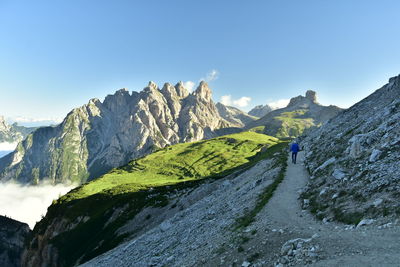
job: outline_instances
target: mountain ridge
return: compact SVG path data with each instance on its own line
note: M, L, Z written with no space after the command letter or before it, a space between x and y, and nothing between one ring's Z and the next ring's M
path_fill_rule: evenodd
M4 142L9 143L13 143L21 141L30 133L37 129L39 127L29 127L21 126L16 123L9 125L6 121L4 117L0 115L0 143Z
M300 95L292 98L286 107L274 110L268 113L263 117L246 125L245 129L249 129L259 127L263 127L263 133L281 138L293 138L299 136L307 129L316 126L318 126L339 114L343 110L335 105L326 106L320 105L317 101L316 91L308 90L304 96Z
M222 128L236 127L238 120L233 123L228 121L221 117L212 99L212 91L203 80L194 92L189 93L181 82L173 86L167 82L161 90L154 82L150 82L142 91L129 93L126 88L118 90L115 94L106 96L103 102L98 99L91 99L88 103L71 111L59 125L39 128L25 139L19 143L15 151L0 159L0 180L6 181L13 180L23 183L37 184L42 180L48 180L54 184L59 183L81 183L99 176L112 168L122 165L135 158L148 154L157 149L173 144L211 138L218 135L215 131Z

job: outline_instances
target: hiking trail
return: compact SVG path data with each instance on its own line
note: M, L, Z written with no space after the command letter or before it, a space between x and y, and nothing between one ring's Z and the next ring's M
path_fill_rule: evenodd
M301 208L299 196L309 177L303 163L305 154L301 151L298 155L298 164L291 163L291 156L288 157L288 165L284 180L278 187L266 207L263 213L269 221L270 227L285 229L281 235L291 239L300 238L308 239L315 235L311 242L318 246L318 251L317 253L320 258L309 266L400 266L400 227L394 226L380 229L376 226L362 226L358 228L353 228L346 225L332 222L326 223L316 220L314 216ZM294 261L287 261L287 257L280 262L293 266L297 265L294 257L292 257ZM286 230L291 231L285 235ZM277 241L281 243L283 238Z

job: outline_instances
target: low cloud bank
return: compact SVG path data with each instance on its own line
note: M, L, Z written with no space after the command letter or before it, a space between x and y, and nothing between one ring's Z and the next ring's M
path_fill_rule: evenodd
M19 221L27 223L32 230L34 226L46 213L48 208L51 204L53 200L57 199L62 195L73 189L77 185L72 185L68 186L64 185L56 185L56 186L45 184L34 186L24 186L13 183L0 183L0 215L7 216Z
M18 144L17 142L12 143L6 142L0 142L0 151L11 151L15 150L15 149Z
M63 119L62 118L52 117L32 118L20 116L15 116L17 117L11 117L6 119L11 123L17 122L19 126L20 125L28 127L33 127L44 126L55 125L61 123Z

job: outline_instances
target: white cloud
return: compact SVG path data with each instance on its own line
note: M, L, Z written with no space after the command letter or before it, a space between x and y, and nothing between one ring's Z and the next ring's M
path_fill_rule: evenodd
M27 223L32 229L37 222L46 214L47 209L55 199L73 189L75 186L58 185L54 186L45 184L37 186L23 186L13 183L0 183L0 215L5 215L19 221Z
M272 109L277 109L286 107L289 104L290 100L291 99L281 99L279 100L267 103Z
M233 101L233 103L234 105L242 108L248 106L251 100L251 98L249 97L244 97L246 96L242 97L238 99Z
M190 92L192 92L195 86L195 82L191 81L185 81L187 82L183 82L183 86Z
M21 116L16 116L18 117L13 117L6 119L11 123L17 122L20 125L31 127L32 126L46 126L50 125L57 124L61 123L63 119L61 118L54 117L32 118Z
M16 142L12 143L4 142L0 142L0 151L13 151L16 147L18 143Z
M219 72L216 70L214 69L212 70L208 73L207 73L205 78L201 78L200 81L210 82L215 80L218 79L219 75Z
M228 106L232 105L232 102L231 95L223 95L225 96L221 96L220 102L225 105Z
M252 98L244 96L238 99L232 99L232 96L230 95L223 95L225 96L221 96L220 102L225 105L230 106L234 106L242 108L248 106Z

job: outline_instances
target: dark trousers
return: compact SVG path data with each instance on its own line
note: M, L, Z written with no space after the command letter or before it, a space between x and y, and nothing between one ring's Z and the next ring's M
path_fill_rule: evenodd
M295 165L296 164L297 154L299 152L292 152L292 161Z

